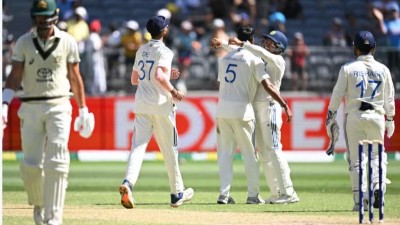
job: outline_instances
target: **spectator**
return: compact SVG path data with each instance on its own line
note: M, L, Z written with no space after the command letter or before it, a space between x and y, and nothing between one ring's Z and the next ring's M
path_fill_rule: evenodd
M90 24L90 33L89 38L86 45L87 47L85 52L87 57L88 67L88 74L87 74L89 78L87 83L88 87L87 89L89 94L94 95L104 95L107 89L105 67L104 63L103 42L100 36L101 28L101 24L100 20L95 19Z
M75 12L75 17L71 19L67 22L68 28L68 33L72 35L78 43L79 51L80 54L82 55L85 49L85 47L84 43L89 36L89 27L87 23L85 18L87 18L87 11L84 7L80 6L75 9L74 14Z
M143 41L142 33L139 30L139 24L134 20L130 20L125 24L126 32L122 35L121 40L121 44L123 49L125 61L125 73L124 80L126 80L127 88L126 86L127 91L131 86L128 81L129 81L129 78L132 71L133 64L134 66L136 53L140 46L142 45Z
M66 21L70 19L73 17L75 9L80 6L80 1L78 0L57 0L57 5L60 11L59 14L59 19L62 21Z
M105 36L105 46L104 46L107 53L106 54L107 70L107 74L112 77L117 77L117 78L121 77L123 73L122 72L121 73L119 68L121 67L119 62L122 54L120 54L121 38L122 35L117 23L113 22L111 22L108 27L108 31L106 35Z
M286 29L285 27L286 19L285 15L282 13L278 11L277 11L270 14L269 19L269 29L268 34L269 32L269 31L276 30L280 31L284 33Z
M254 0L232 0L231 17L231 19L234 24L238 24L243 18L243 13L247 15L249 22L249 24L255 24L257 15L257 10L256 1Z
M288 0L284 2L281 10L287 19L299 19L303 18L303 9L301 3L298 1L300 0Z
M342 21L340 18L336 17L335 17L332 22L332 25L330 30L328 30L323 39L323 44L326 46L334 46L345 47L346 45L345 33L344 29L342 25Z
M307 87L308 78L305 66L306 60L307 57L309 53L307 45L305 43L304 38L302 33L298 32L297 31L294 35L294 42L292 48L288 50L288 55L290 58L291 63L292 83L292 90L295 91L300 90L304 91L308 88Z
M393 7L399 7L398 2L393 0L376 0L371 3L370 6L372 9L373 10L375 9L380 11L383 15L385 19L389 16L390 16L390 12Z
M178 60L180 73L180 77L176 85L177 90L187 93L186 80L189 75L189 69L191 62L191 58L193 51L193 45L196 40L196 34L193 30L193 26L191 22L187 20L181 22L180 31L175 38L174 47L177 51L178 55Z
M379 22L381 32L385 35L387 40L387 44L390 48L388 51L388 66L392 73L393 79L396 86L397 86L397 82L400 82L400 64L399 66L400 58L400 26L399 5L392 4L387 8L388 16L385 20L382 12L376 9L373 10L374 14Z

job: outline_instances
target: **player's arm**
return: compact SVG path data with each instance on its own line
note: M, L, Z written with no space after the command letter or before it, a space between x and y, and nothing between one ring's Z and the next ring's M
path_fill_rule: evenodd
M261 58L265 61L269 62L270 63L279 63L278 58L277 56L268 51L264 48L260 46L249 43L251 42L245 41L247 42L242 43L243 48L249 51L256 56Z
M229 46L228 41L216 38L213 38L211 42L211 46L214 48L221 48L221 47L227 51L231 51L238 48L239 47L234 45L230 45Z
M384 93L384 106L386 118L385 125L386 133L387 138L391 138L394 132L395 128L394 118L395 114L394 90L394 86L391 77L390 71L387 68L386 73L386 79Z
M266 72L264 63L263 62L260 58L256 58L252 67L255 70L254 73L256 75L256 79L261 83L264 89L272 98L278 102L285 111L287 115L287 122L290 122L292 117L292 113L290 109L284 100L281 96L279 92L274 85L270 82L269 78L269 74Z
M394 103L395 95L393 81L392 82L390 71L388 70L386 70L387 75L386 78L384 93L384 107L387 120L393 120L395 115L395 101Z
M332 94L328 108L329 110L334 111L336 112L339 107L344 96L346 92L347 88L347 75L346 75L344 67L341 67L338 78L337 83L336 83L334 88Z
M139 77L138 72L138 71L134 69L132 70L131 79L131 84L133 85L137 85L139 84L138 77Z
M168 69L166 67L158 66L156 69L155 78L161 85L164 89L171 93L171 95L175 98L179 100L182 100L184 96L183 92L176 90L170 82L170 77Z
M287 115L287 122L290 122L292 118L292 113L290 109L287 104L281 96L279 92L275 87L269 80L270 79L265 79L261 81L261 83L265 91L275 100L276 100L285 111Z
M69 79L72 91L74 94L74 96L79 108L83 108L86 107L85 96L84 88L82 79L79 68L79 63L69 63L67 64L68 74L68 79Z

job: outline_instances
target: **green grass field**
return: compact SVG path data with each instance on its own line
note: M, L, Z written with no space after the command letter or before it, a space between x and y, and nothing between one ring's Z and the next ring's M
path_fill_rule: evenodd
M195 191L195 196L191 201L176 209L169 207L170 196L167 176L163 162L153 162L145 161L137 184L134 189L134 196L136 203L136 208L129 210L123 208L120 204L120 198L118 188L124 178L126 163L85 163L74 161L71 164L71 169L64 213L64 224L68 225L105 224L275 224L358 224L358 217L356 212L351 212L353 204L347 165L345 161L330 163L291 163L292 177L295 188L300 198L300 203L285 205L246 205L246 182L242 161L235 161L235 173L231 193L238 204L232 205L216 205L219 190L218 169L216 162L198 162L188 161L180 166L186 187L192 187ZM34 224L31 216L33 207L27 205L27 199L19 173L19 167L17 162L3 161L3 224L7 225L20 224ZM388 167L388 177L392 182L386 193L385 218L385 224L400 224L400 161L390 161ZM260 173L261 196L267 198L269 194L263 173Z

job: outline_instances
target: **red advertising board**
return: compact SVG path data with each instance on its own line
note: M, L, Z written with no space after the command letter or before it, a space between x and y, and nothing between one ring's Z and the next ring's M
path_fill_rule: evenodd
M129 150L133 133L134 109L134 97L88 97L86 101L90 111L94 113L96 123L93 135L87 139L80 137L78 133L71 131L69 146L70 151L84 150ZM317 151L326 149L329 141L325 131L325 119L327 107L329 101L329 97L285 97L293 112L293 119L291 123L284 123L282 130L282 141L285 151L301 151L308 150ZM186 97L184 101L177 103L178 108L177 115L177 126L179 134L179 142L180 150L185 152L198 151L216 151L216 125L215 121L217 97L212 95L190 96ZM8 127L4 130L3 150L21 150L19 122L17 111L21 103L15 98L10 106ZM386 151L400 150L400 124L399 116L395 116L396 128L393 137L385 142ZM345 151L344 133L341 129L339 140L337 144L337 150ZM342 124L344 116L344 108L340 106L337 118L338 123ZM159 150L156 142L152 139L148 147L148 151ZM73 107L73 120L78 115L78 110L74 100L71 100ZM396 100L396 112L400 110L400 100Z

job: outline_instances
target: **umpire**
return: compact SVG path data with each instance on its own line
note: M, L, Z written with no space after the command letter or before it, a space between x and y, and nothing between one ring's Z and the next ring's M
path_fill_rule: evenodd
M383 143L385 130L388 138L392 137L394 130L394 118L395 114L394 91L393 83L389 69L381 63L376 61L373 56L376 45L375 39L371 33L367 31L361 31L356 34L354 38L354 53L357 59L342 66L339 75L338 79L333 91L328 109L328 114L326 123L327 132L330 138L333 138L331 128L336 122L336 112L344 96L345 98L345 111L344 128L347 147L347 154L349 165L350 176L353 194L354 206L353 211L357 211L359 207L359 169L358 144L360 140L377 140ZM374 194L375 198L373 202L375 208L378 207L377 191L378 187L378 160L377 149L374 149L372 158L374 174L373 181ZM383 180L386 180L387 164L387 156L385 152L383 155ZM384 194L386 190L386 185L384 182L383 187ZM366 182L364 182L363 190L366 190Z

